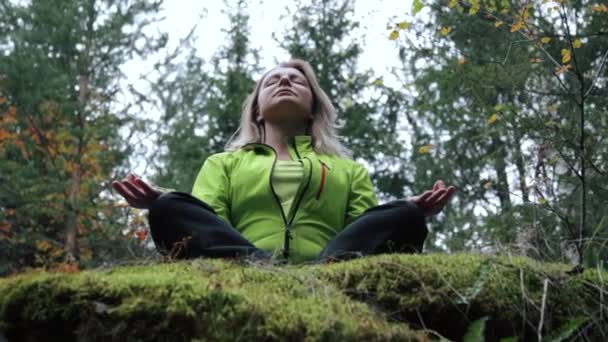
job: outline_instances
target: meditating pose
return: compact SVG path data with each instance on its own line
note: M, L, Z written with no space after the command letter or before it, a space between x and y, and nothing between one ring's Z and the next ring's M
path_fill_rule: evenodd
M260 78L244 103L240 126L227 143L225 151L211 155L204 161L190 194L176 191L162 191L131 174L121 181L114 181L112 185L132 207L147 209L151 234L158 251L179 258L214 257L240 257L290 264L317 263L343 260L366 255L396 252L421 252L427 233L425 218L439 213L457 189L438 180L431 189L408 199L400 199L379 205L371 180L365 168L350 157L350 151L340 143L336 131L336 114L329 98L319 85L311 66L305 61L293 58L268 71Z

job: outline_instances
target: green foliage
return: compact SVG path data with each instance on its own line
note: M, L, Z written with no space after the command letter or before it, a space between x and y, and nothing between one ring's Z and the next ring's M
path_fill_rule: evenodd
M603 207L608 195L604 185L605 171L593 160L603 160L608 152L605 144L598 144L608 127L595 110L605 111L608 105L595 79L606 61L607 38L599 33L607 14L588 0L549 4L538 2L522 3L510 1L430 1L425 3L433 19L425 17L405 18L409 25L402 30L407 46L401 46L400 57L403 63L402 78L406 80L408 90L413 94L411 104L405 111L415 146L434 144L434 150L411 158L417 183L430 184L439 177L461 190L431 235L431 239L442 243L431 247L446 250L457 250L473 248L511 248L532 256L553 260L560 259L578 263L587 244L580 237L589 237L605 216ZM601 229L592 241L595 257L586 260L592 266L605 256L605 229ZM585 149L585 227L580 231L582 208L582 145ZM581 121L585 127L585 142L581 145ZM564 17L575 18L576 26L565 22Z
M159 144L167 148L156 155L153 181L159 185L190 193L195 178L199 171L204 160L211 154L224 151L224 147L230 137L239 127L241 115L241 106L247 96L254 88L253 74L260 72L258 51L251 48L249 40L247 1L240 0L235 6L225 2L230 25L224 32L226 36L226 45L220 47L209 63L197 56L197 50L190 41L196 39L188 37L180 47L161 64L161 77L150 81L162 110L163 132L158 139ZM174 62L173 60L181 50L188 51L186 62Z
M122 78L121 66L135 54L142 56L163 46L166 37L151 37L141 32L150 20L138 22L136 18L150 16L159 10L160 3L144 1L95 1L91 0L18 2L3 0L0 4L0 38L6 48L0 61L1 122L0 133L11 138L0 140L0 168L2 190L0 194L0 223L7 234L0 236L0 273L9 272L23 266L48 265L58 262L65 257L74 257L85 262L95 259L101 262L105 255L113 253L95 243L100 239L116 242L125 223L123 215L102 195L114 171L125 162L131 150L118 131L136 121L119 106L114 97L120 92L117 81ZM115 254L124 257L125 250L116 249ZM145 44L132 44L141 39Z
M466 333L463 338L464 342L485 342L484 334L485 326L488 317L482 317L472 323L468 328Z

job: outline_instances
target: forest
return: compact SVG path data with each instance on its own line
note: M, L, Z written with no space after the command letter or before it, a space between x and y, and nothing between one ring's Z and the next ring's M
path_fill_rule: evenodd
M297 0L292 10L285 9L273 35L275 46L290 56L310 62L337 112L341 139L353 152L353 158L367 168L381 203L427 191L438 178L459 190L440 214L428 219L429 231L424 252L442 255L469 253L493 256L525 257L535 261L567 265L569 274L605 271L608 258L608 5L604 0L414 0L403 5L402 11L371 28L394 44L393 55L382 55L397 65L385 73L361 68L359 60L366 47L360 35L361 24L354 15L358 0ZM163 262L149 234L146 211L132 208L111 188L111 181L122 179L146 162L142 177L161 188L189 192L205 158L221 151L239 124L243 102L266 67L259 62L266 49L252 45L250 10L258 4L252 0L230 0L222 3L228 26L222 28L224 42L208 59L200 56L206 39L193 29L184 37L174 37L169 26L155 32L146 28L162 20L162 0L0 0L0 277L33 270L76 272L114 266ZM155 57L153 68L142 74L143 89L127 84L125 66L131 59ZM177 47L168 47L169 38L180 39ZM152 109L160 114L158 118L143 114Z

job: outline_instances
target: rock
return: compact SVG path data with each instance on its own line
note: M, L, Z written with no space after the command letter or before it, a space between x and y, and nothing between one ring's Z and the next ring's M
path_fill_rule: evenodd
M417 255L387 254L322 265L292 265L276 266L243 262L236 260L202 259L157 264L124 266L108 270L88 270L73 274L39 272L0 279L0 330L10 340L161 340L181 341L200 340L324 340L423 341L444 338L461 340L474 321L483 324L486 341L497 341L502 338L516 336L521 340L537 340L539 326L543 337L565 331L571 337L584 333L589 340L599 339L608 325L606 307L604 279L608 279L608 272L592 269L573 275L566 274L570 267L563 264L542 263L522 257L513 258L467 254L439 254Z

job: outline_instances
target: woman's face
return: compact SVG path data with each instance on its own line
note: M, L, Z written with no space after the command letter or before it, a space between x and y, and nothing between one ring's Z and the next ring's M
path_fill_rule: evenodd
M269 72L262 81L258 97L258 103L260 111L260 115L265 121L277 124L301 127L306 125L313 118L312 111L312 93L307 79L300 71L294 68L284 67L278 67Z

